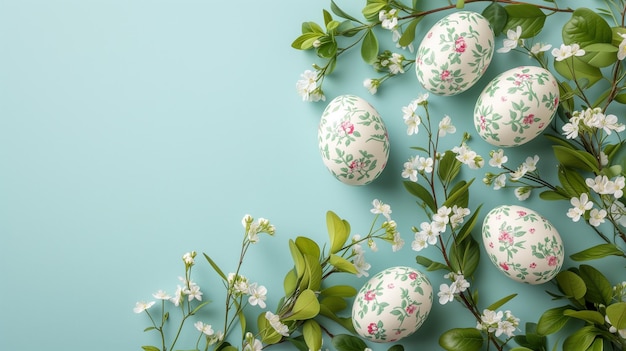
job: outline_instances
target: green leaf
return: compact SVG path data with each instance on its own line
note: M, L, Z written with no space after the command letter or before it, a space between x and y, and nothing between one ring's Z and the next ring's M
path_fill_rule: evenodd
M537 333L537 323L527 322L525 325L525 335L521 336L523 339L524 343L521 342L521 338L515 337L515 341L521 346L527 347L533 350L547 350L547 338Z
M324 22L328 30L328 24L333 21L333 19L331 13L324 9L323 10L322 9L323 13Z
M299 320L305 320L313 318L319 314L320 309L320 305L316 295L314 291L310 289L305 289L307 290L303 290L297 298L291 312L292 314L288 316L283 319L284 321Z
M587 291L585 298L588 301L599 304L609 305L613 297L613 287L609 281L599 270L592 266L588 265L580 265L578 273L585 283Z
M334 313L341 311L347 308L347 304L346 300L340 297L334 296L324 297L320 302L320 304L327 307L328 309Z
M335 254L331 254L329 258L329 263L333 266L338 270L342 272L346 272L354 274L357 274L358 272L355 267L354 264L347 260Z
M144 332L151 331L151 330L155 330L157 328L153 326L149 327L148 327L144 329Z
M554 61L554 69L565 78L571 80L576 80L580 82L584 80L588 81L587 85L583 88L589 88L603 78L603 75L600 68L592 66L584 62L578 57L574 57L560 61Z
M471 179L469 182L461 181L454 186L450 192L447 199L444 203L444 206L451 207L455 205L462 207L467 207L469 200L469 193L468 189L471 185L475 179Z
M142 346L142 349L145 351L160 351L160 349L154 346Z
M544 200L569 200L571 199L567 196L561 193L555 191L549 190L540 193L540 198Z
M364 61L369 64L373 64L376 60L378 55L379 49L379 45L377 37L370 28L366 33L363 39L361 46L361 55Z
M308 32L310 33L305 33L296 38L291 44L292 48L300 50L307 50L312 48L315 41L324 36L324 34L313 32Z
M564 311L570 309L567 305L546 310L540 317L537 326L537 333L540 335L549 335L557 332L562 329L570 318L564 315Z
M442 263L433 261L430 259L426 257L418 255L416 258L417 263L425 267L426 267L427 271L445 270L450 271L451 271L450 267Z
M617 54L618 48L610 44L606 43L594 43L581 48L585 50L585 55L580 57L581 61L585 62L591 66L600 68L608 66L614 64L617 60Z
M482 206L482 204L478 206L474 212L470 217L464 224L459 231L456 240L461 241L471 234L471 232L475 226L478 221L478 215Z
M486 309L494 311L498 309L507 302L516 297L517 296L517 292L513 294L509 295L493 303L487 307L486 308Z
M522 30L521 38L530 38L536 36L542 29L545 23L546 15L542 12L540 8L535 5L527 4L506 5L505 10L508 16L506 24L502 31L510 29L515 30L517 26L521 26Z
M320 350L322 345L322 333L320 325L314 320L310 319L303 323L303 327L302 331L305 342L309 350Z
M408 24L399 40L398 44L404 47L409 46L413 41L415 38L415 33L417 24L423 19L423 15L415 18Z
M467 277L471 277L478 266L480 257L480 248L477 242L469 235L464 241L453 243L450 252L450 264L453 271L458 272L462 272Z
M317 243L311 239L303 236L296 237L295 244L300 252L304 255L309 254L319 260L320 254L320 249Z
M348 297L352 297L357 295L357 289L352 286L348 285L335 285L322 290L321 290L320 294L326 296Z
M444 185L450 184L458 175L460 171L462 163L456 159L456 154L448 149L444 154L439 162L438 173L439 177Z
M572 17L564 25L562 29L562 36L564 44L568 45L576 43L580 45L580 47L585 47L591 44L600 43L611 43L613 34L611 29L607 22L598 14L593 10L586 8L578 8L572 13Z
M298 278L297 275L295 268L287 272L284 279L283 285L286 297L290 295L296 290Z
M390 351L404 351L404 346L399 344L397 344L392 346L387 350Z
M587 291L586 286L583 280L580 276L575 273L571 271L562 271L557 274L556 279L559 287L565 296L572 298L579 301L583 299Z
M367 5L363 8L362 13L365 18L369 21L373 22L374 21L378 21L379 17L379 12L388 6L385 0L381 0L379 1L367 1Z
M305 254L304 256L306 267L306 274L309 280L306 286L302 283L301 287L305 287L313 290L318 291L321 285L322 277L322 268L318 258L308 254Z
M334 38L330 41L321 42L323 43L317 48L317 54L322 58L329 59L336 56L337 51L338 47L337 43L334 39Z
M366 350L367 346L364 341L357 337L352 335L343 334L339 334L334 336L331 340L332 345L339 351L359 351Z
M238 348L231 345L227 343L225 343L223 344L215 350L218 351L238 351Z
M592 155L587 152L583 150L573 150L570 148L559 145L554 145L553 147L554 153L557 159L563 166L576 169L598 173L600 172L597 165L597 161Z
M332 211L328 211L326 216L327 228L331 244L330 253L335 253L341 250L344 245L349 237L350 232L344 221L340 218Z
M592 324L603 325L604 323L604 316L599 312L591 310L575 310L569 309L564 311L564 315L582 320L588 322Z
M190 315L192 315L196 314L199 310L211 302L209 301L205 301L200 304L190 312Z
M227 277L215 262L205 253L204 252L204 256L209 263L216 272L222 279L226 281L228 280Z
M560 145L571 149L576 150L576 147L561 136L557 136L545 133L544 137L551 141L552 143Z
M423 203L425 205L429 208L434 212L438 211L437 210L434 200L430 192L424 187L420 184L415 182L409 181L404 181L403 184L405 188L411 195L415 196L420 199Z
M294 241L290 239L288 243L294 264L295 270L297 275L297 279L299 279L303 277L306 268L304 258L302 254L297 246Z
M603 258L609 256L624 256L624 252L619 249L616 245L608 243L600 244L596 246L586 249L577 253L570 255L570 258L575 261L584 261L598 259Z
M606 313L611 324L613 326L619 330L626 329L626 302L618 302L607 306Z
M503 6L496 2L493 2L483 10L482 15L488 20L492 27L496 36L503 32L505 26L508 19L508 15L506 11Z
M459 9L463 9L465 5L465 1L463 0L457 0L456 4L456 8Z
M307 21L309 22L303 22L302 25L302 32L303 34L308 33L312 33L325 34L325 33L322 27L316 23L311 21Z
M592 326L586 326L575 331L566 338L563 344L563 350L574 351L586 351L594 342L596 336L600 334L600 330Z
M585 180L578 171L559 165L558 170L558 177L561 184L569 197L579 197L583 193L588 193L590 188L586 185Z
M454 328L445 332L440 336L439 341L440 346L449 351L479 351L482 347L484 341L482 333L477 328Z
M361 23L359 20L352 16L348 14L340 8L338 7L334 1L335 0L331 0L331 11L338 16L355 22Z

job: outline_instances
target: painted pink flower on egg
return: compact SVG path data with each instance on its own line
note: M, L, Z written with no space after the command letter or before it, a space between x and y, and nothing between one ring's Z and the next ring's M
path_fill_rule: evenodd
M455 50L457 53L461 53L465 52L466 48L466 43L464 37L460 37L455 40Z
M395 286L395 284L393 283L389 283L387 286L388 289L393 289Z
M508 271L509 269L509 267L507 263L505 262L500 263L499 265L503 270Z
M409 275L409 279L413 280L417 279L417 273L415 272L410 272Z
M367 328L369 334L374 334L378 331L378 327L375 322L374 324L373 322L369 324Z
M364 297L365 301L371 301L375 299L376 298L376 294L374 290L369 290L365 293Z
M517 211L517 215L518 213L519 217L523 217L527 215L527 212L523 211Z
M529 114L523 118L523 123L529 125L533 123L534 121L534 114Z
M556 256L552 256L552 255L547 257L549 267L550 266L556 266L558 262L558 260Z
M508 243L509 245L513 245L514 243L514 238L508 232L504 231L502 231L499 236L498 239L500 242Z
M406 313L410 315L414 313L416 311L417 307L416 305L412 304L406 307Z
M348 135L353 133L354 131L354 125L349 121L343 121L340 126L344 133L348 134Z
M449 70L445 70L440 73L440 78L442 81L446 81L450 80L450 74L451 74Z
M535 262L532 262L529 266L529 268L533 269L537 267L535 266L537 266Z

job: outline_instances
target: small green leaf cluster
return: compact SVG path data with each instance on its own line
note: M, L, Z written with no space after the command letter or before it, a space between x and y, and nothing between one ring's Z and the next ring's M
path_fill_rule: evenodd
M561 272L556 276L557 293L550 293L555 299L568 301L565 305L547 310L542 314L534 330L533 339L557 333L569 324L576 330L564 337L562 346L563 350L580 351L590 351L610 349L622 350L626 345L626 300L624 294L623 282L614 287L601 272L592 266L588 265L581 265ZM540 351L548 349L546 343L541 344L529 349Z

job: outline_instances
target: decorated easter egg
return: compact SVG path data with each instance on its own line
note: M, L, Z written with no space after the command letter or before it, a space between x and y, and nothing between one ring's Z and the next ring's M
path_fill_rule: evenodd
M506 147L518 146L530 141L539 135L550 123L557 109L559 102L559 89L555 77L548 71L540 67L532 66L521 66L506 71L498 75L487 85L479 96L474 108L474 122L476 130L482 139L495 146Z
M414 333L425 321L431 310L433 298L433 289L427 277L421 272L409 267L398 266L386 269L373 276L360 290L355 298L352 310L352 319L354 328L358 334L368 340L380 343L397 341Z
M531 284L541 284L551 280L560 271L564 258L564 248L560 235L552 224L546 219L535 211L521 206L513 205L505 205L494 208L487 214L483 222L482 233L484 248L493 264L508 277L516 281Z
M472 87L481 77L490 64L494 51L494 34L488 20L478 13L470 11L458 11L446 16L434 24L426 34L418 47L416 59L416 72L418 80L425 89L435 94L449 96L461 93Z
M323 113L319 125L318 133L319 147L323 161L328 170L341 182L352 185L365 185L375 180L383 171L387 163L390 144L385 124L377 111L366 101L358 96L350 95L342 95L335 98L328 104Z

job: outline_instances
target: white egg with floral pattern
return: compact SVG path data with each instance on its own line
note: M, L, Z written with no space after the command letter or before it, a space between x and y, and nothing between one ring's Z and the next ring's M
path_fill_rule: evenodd
M365 185L370 183L380 176L387 163L390 145L386 127L380 115L372 105L360 97L353 95L342 95L335 98L328 104L323 113L319 124L318 133L319 148L325 166L339 181L351 185Z
M559 89L556 78L546 69L535 66L521 66L506 71L498 75L487 85L479 96L474 108L474 125L480 137L492 145L502 147L512 147L524 144L532 140L542 133L552 120L559 105Z
M412 334L419 329L427 318L431 310L433 298L433 289L427 277L421 272L409 267L398 266L386 269L373 276L360 290L355 299L352 310L352 321L356 332L365 339L378 343L395 342Z
M433 25L423 38L417 51L416 60L416 72L418 80L425 89L437 95L450 96L459 94L471 88L482 76L492 60L494 49L494 33L488 20L480 14L472 11L458 11L446 16Z
M503 205L492 209L486 216L483 222L482 233L483 242L485 250L493 264L506 276L513 280L534 285L547 282L557 275L562 266L564 258L564 249L561 237L553 225L545 218L535 211L518 205Z

